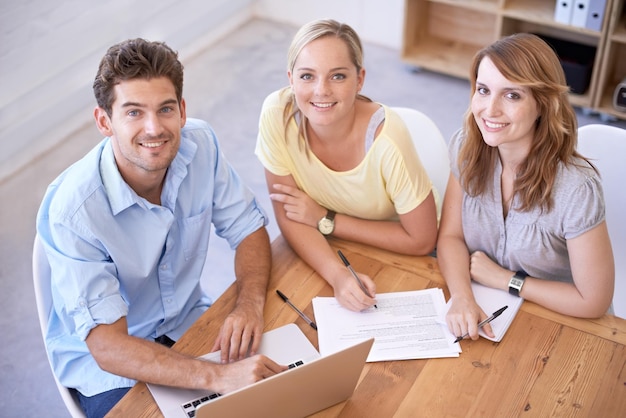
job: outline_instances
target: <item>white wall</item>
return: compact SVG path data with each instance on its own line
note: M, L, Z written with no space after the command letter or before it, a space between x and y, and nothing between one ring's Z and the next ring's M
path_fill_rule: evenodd
M295 26L299 26L312 20L322 18L331 18L349 24L358 32L362 40L399 50L401 49L404 8L404 0L318 0L314 1L306 0L256 0L254 4L254 11L257 16L293 24Z
M91 111L95 104L91 87L99 61L109 46L124 39L135 37L164 40L178 52L184 64L198 49L203 49L253 16L275 20L299 26L313 19L328 17L348 23L355 28L363 40L400 50L405 0L319 0L315 1L293 0L132 0L111 0L107 1L87 0L0 0L0 150L0 181L56 145L70 133L92 122Z
M95 104L91 87L99 61L109 46L126 38L143 37L153 40L164 40L179 53L183 63L199 49L205 48L218 38L252 17L251 0L111 0L107 1L85 0L0 0L0 150L0 181L55 145L69 133L91 122L91 110Z

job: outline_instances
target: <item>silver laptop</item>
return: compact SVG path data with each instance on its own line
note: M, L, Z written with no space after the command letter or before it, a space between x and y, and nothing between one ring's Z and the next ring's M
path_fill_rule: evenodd
M290 324L264 333L259 351L280 364L289 365L291 369L233 392L223 395L200 390L189 390L148 384L148 387L165 418L199 418L232 416L237 417L303 417L345 400L350 397L355 388L374 340L372 338L322 358L309 340L295 324ZM211 353L201 357L206 360L219 362L219 353Z

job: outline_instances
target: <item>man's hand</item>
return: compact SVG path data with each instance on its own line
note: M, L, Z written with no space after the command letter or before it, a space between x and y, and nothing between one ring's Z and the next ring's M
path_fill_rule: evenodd
M250 303L238 304L227 317L214 344L212 351L221 350L221 359L222 363L232 362L243 359L249 355L255 354L260 342L263 331L263 312L259 307Z
M220 366L215 368L215 375L212 380L214 383L211 389L221 394L225 394L267 378L279 373L288 369L288 367L276 363L267 357L262 355L256 355L239 361Z
M249 355L255 354L259 347L264 326L263 313L267 288L271 266L271 253L268 234L265 228L259 228L241 241L236 250L235 257L235 272L238 295L235 307L225 320L213 347L212 351L221 350L221 363L232 362L244 358Z

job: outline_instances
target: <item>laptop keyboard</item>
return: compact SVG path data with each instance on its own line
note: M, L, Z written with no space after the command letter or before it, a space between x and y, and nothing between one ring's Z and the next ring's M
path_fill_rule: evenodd
M196 409L201 405L222 395L218 393L212 393L214 394L207 395L182 404L182 407L186 415L191 418L195 417L196 413Z
M194 418L196 415L196 410L202 405L208 402L221 396L221 394L217 393L212 393L184 403L181 405L186 415L190 418ZM305 363L301 360L295 362L288 365L288 368L291 369L302 365Z

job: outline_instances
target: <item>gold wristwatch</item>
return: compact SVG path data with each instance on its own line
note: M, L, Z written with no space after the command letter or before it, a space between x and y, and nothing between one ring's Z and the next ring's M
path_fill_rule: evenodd
M322 234L326 236L331 234L334 230L335 225L334 220L336 213L331 210L327 210L327 214L318 221L318 229Z

